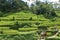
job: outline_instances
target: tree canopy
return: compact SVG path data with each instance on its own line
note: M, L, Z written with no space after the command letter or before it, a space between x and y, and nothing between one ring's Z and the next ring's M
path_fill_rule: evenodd
M32 4L31 9L31 11L37 15L43 14L46 18L50 18L53 17L57 16L54 9L53 4L47 2L43 2L37 1L35 4L37 5ZM50 17L50 16L51 16L52 17Z
M4 12L8 12L15 11L13 12L17 11L26 10L28 6L24 1L20 0L7 0L9 1L5 0L0 0L0 11Z

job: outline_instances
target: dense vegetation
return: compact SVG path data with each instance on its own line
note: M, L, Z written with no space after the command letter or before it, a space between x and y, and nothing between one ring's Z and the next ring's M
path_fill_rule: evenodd
M14 12L21 11L25 11L23 10L28 11L29 10L30 11L31 10L34 14L38 15L42 14L47 18L52 18L57 16L54 9L52 4L47 2L43 2L37 1L35 2L35 6L33 3L30 8L28 7L27 3L22 1L23 0L13 0L11 1L7 0L9 1L5 0L0 0L1 1L0 6L0 11L1 11L0 15L2 15L6 12L6 13L9 12ZM2 13L3 11L4 13Z
M25 2L21 0L7 0L9 1L5 0L0 0L0 40L39 40L41 36L41 32L44 31L42 32L46 32L47 35L44 36L46 36L46 40L56 40L60 40L59 38L60 36L60 34L57 35L56 38L49 38L51 39L47 38L47 37L51 36L58 32L58 31L60 28L60 14L59 10L60 12L59 7L57 9L54 5L56 4L52 5L54 4L49 2L45 1L47 2L42 2L37 0L35 3L36 4L31 4L31 6L29 7L26 2Z

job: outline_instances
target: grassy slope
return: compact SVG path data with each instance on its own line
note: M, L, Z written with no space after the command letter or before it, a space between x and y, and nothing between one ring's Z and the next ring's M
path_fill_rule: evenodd
M54 21L55 22L48 20L50 19L46 19L43 15L38 15L38 16L34 14L33 14L30 12L27 13L23 12L20 12L16 13L10 13L12 14L5 16L7 17L0 17L2 19L12 19L14 16L16 20L17 18L21 19L19 18L24 19L24 18L28 19L32 17L34 19L36 19L36 21L19 21L19 23L23 22L22 23L28 22L26 23L32 22L30 23L40 22L41 24L39 25L43 26L47 26L54 27L50 25L52 25L59 24L60 25L60 23L59 23L60 21ZM16 22L14 21L0 21L0 25L12 25ZM42 20L47 20L45 21L38 21L39 19ZM60 14L57 13L57 15L60 15ZM60 18L56 18L56 19L60 19ZM34 25L32 24L32 26L36 26ZM58 26L59 29L60 27L60 26ZM38 18L37 19L37 17L38 17ZM1 27L2 27L3 26L1 26Z
M29 20L27 21L27 20L26 21L18 21L19 23L32 23L32 25L31 26L34 26L34 27L31 28L19 28L19 31L16 30L11 30L11 29L9 29L9 27L6 26L6 27L4 26L4 27L0 26L0 31L3 31L3 34L4 34L3 37L1 37L1 40L3 39L4 35L13 35L13 34L18 34L21 35L21 34L27 35L27 37L26 36L24 37L25 39L24 40L27 39L28 36L29 40L33 40L33 39L30 39L36 36L36 34L34 36L31 36L29 37L29 34L33 34L36 33L37 29L35 26L38 26L33 23L39 22L40 23L40 26L50 26L50 28L47 28L51 30L50 28L52 28L55 24L60 25L60 18L56 18L57 21L55 21L53 22L53 21L51 21L50 20L45 18L43 15L39 15L37 16L38 15L32 14L31 12L25 13L24 12L12 13L11 14L4 17L0 17L0 19L12 19L13 17L15 17L15 19L20 19L21 18L21 19L28 19L32 17L33 19L36 19L36 21L30 21ZM0 25L13 25L16 21L4 21L2 20L2 21L0 21ZM47 34L49 36L53 34L51 32L47 32ZM21 38L21 40L23 40L23 37L22 36L18 38ZM46 21L38 21L38 20L46 20ZM60 16L60 13L57 13L58 16ZM60 26L57 27L58 29L60 29ZM10 38L10 40L14 39L14 38ZM35 40L36 38L34 38ZM54 25L52 26L52 25ZM37 35L37 36L39 36ZM38 17L38 18L37 18ZM1 34L2 35L2 34ZM21 37L22 37L22 38ZM7 38L8 39L8 38ZM5 39L4 40L5 40Z
M28 19L32 17L34 19L36 19L36 21L26 21L28 20L24 21L19 21L19 23L34 23L38 22L41 23L42 27L44 25L51 25L49 26L57 24L59 25L60 23L59 24L60 21L54 21L54 22L49 20L49 19L44 18L44 16L42 15L38 15L38 16L30 12L26 13L21 11L22 12L14 13L10 13L12 14L5 16L7 17L0 17L0 19L13 19L14 16L16 20L17 19ZM0 25L10 25L8 24L12 25L16 22L14 21L0 21ZM37 21L39 20L47 20L45 21ZM56 18L56 20L60 19L60 18ZM56 14L59 15L59 13ZM37 19L37 17L38 17L38 18Z
M37 15L30 12L26 13L21 11L22 12L14 13L10 13L12 14L5 16L7 17L0 17L0 18L4 18L5 19L10 18L8 19L15 17L16 19L19 18L24 18L28 19L32 17L33 19L37 19ZM44 15L40 15L39 14L38 19L46 19L42 16Z

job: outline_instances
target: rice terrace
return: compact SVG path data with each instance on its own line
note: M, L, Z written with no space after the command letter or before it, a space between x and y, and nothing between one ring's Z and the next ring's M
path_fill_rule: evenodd
M60 0L53 0L55 1L51 0L0 0L0 40L60 40Z

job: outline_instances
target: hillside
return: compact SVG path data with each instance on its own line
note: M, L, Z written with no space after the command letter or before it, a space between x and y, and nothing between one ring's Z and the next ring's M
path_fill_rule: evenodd
M60 4L55 2L54 3L47 0L45 0L44 2L37 0L33 1L35 0L23 0L25 1L21 0L0 0L0 40L60 40Z
M33 34L34 36L33 35L31 40L33 40L33 39L36 40L38 35L36 34L38 30L38 28L39 26L42 26L42 28L41 29L44 30L44 28L48 27L48 30L51 30L47 32L47 36L51 36L52 34L51 32L52 32L52 30L54 30L55 26L58 26L55 28L60 29L60 21L59 22L60 18L59 17L57 17L53 19L47 19L41 14L41 15L37 15L30 12L23 12L21 11L21 12L17 12L17 13L11 13L10 14L3 17L0 17L0 34L3 36L3 35L5 35L9 37L9 40L11 38L11 40L13 39L15 39L15 36L13 38L10 37L14 34L18 37L16 34L21 35L21 37L24 35L25 36L29 34L31 35ZM16 22L18 22L19 25L21 25L21 28L18 28L18 30L9 29L12 27L15 28L15 26L13 27L13 25L15 25ZM28 38L27 37L25 38L25 37L21 38L21 40ZM60 16L58 12L57 15ZM1 37L1 39L4 37ZM45 27L43 27L44 25ZM17 38L18 40L19 38ZM1 32L3 32L1 33ZM24 34L22 35L22 34ZM4 39L5 40L5 38ZM17 28L17 27L16 27ZM40 29L39 29L40 30ZM54 31L53 32L54 32ZM35 34L35 35L34 34ZM60 35L60 34L59 35ZM9 36L8 35L9 35ZM7 37L6 37L7 38ZM35 37L35 38L34 38ZM29 40L30 40L30 39Z

